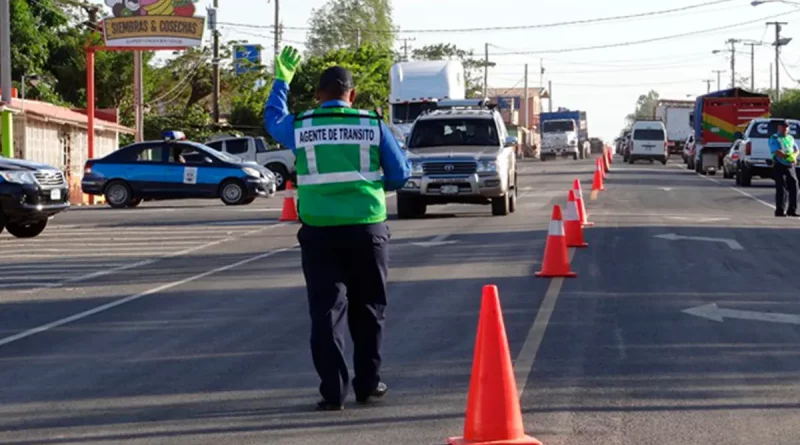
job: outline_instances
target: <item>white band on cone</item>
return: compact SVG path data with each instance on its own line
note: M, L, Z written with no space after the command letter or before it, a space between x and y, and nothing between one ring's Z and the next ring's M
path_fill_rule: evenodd
M564 236L565 233L562 221L554 220L550 220L548 232L549 236Z
M575 201L568 201L565 212L565 221L579 221L578 210L577 205Z

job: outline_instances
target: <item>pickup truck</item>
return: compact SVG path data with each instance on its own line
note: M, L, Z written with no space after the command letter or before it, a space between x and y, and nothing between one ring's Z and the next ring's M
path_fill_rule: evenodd
M214 149L240 158L246 161L254 162L269 169L275 176L277 190L285 190L287 179L296 182L295 156L289 148L270 147L263 137L216 135L204 144Z
M499 112L489 109L465 110L454 109L436 111L420 116L414 123L407 141L407 154L412 167L411 176L404 187L397 192L398 218L403 219L421 217L425 214L429 205L456 203L491 205L493 216L503 216L515 211L518 193L515 148L518 140L509 136Z

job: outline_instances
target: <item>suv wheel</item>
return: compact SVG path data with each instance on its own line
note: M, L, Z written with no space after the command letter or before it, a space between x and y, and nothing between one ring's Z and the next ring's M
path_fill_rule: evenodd
M129 208L134 208L141 204L141 202L144 200L141 198L135 198L130 200L127 206Z
M108 184L105 190L105 199L110 207L119 209L128 207L133 198L131 188L123 181L116 180Z
M572 157L573 160L577 160L578 158L578 154L573 154ZM582 156L581 159L583 159Z
M492 216L505 216L509 214L511 206L511 198L509 193L507 193L503 196L498 198L494 198L491 200L492 212Z
M740 173L741 177L739 182L741 186L746 187L750 187L752 183L752 173L746 168L740 168L737 173Z
M3 214L1 212L0 215L0 233L1 235L5 227L5 218Z
M9 222L6 228L10 234L18 238L32 238L41 234L45 229L48 223L48 219L39 220L25 223Z
M509 209L510 213L514 213L517 209L517 203L519 192L518 194L519 190L517 185L516 176L513 185L513 191L510 197L509 205Z
M407 219L418 218L424 216L427 209L427 205L421 198L403 194L397 194L397 210L399 219Z

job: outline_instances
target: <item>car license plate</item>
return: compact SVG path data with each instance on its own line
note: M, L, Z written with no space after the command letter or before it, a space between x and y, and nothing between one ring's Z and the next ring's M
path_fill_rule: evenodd
M459 187L455 185L443 185L440 190L441 195L442 194L458 194L459 191Z
M58 201L61 200L62 196L61 191L60 189L55 189L50 191L50 199L54 201Z

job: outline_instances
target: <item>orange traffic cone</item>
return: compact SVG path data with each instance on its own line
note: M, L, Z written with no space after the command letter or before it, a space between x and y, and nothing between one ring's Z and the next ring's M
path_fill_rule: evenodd
M583 226L594 226L594 223L588 221L588 213L585 207L582 190L581 184L579 179L575 179L573 185L573 190L575 194L579 217L581 222Z
M564 223L565 232L567 247L575 247L584 248L589 246L584 240L583 227L579 217L577 204L574 191L570 189L568 196L568 200L565 214Z
M291 181L287 181L286 187L287 195L285 196L281 215L278 221L299 221L297 210L295 204L294 193Z
M607 148L607 155L609 163L609 165L612 165L613 163L613 152L611 148Z
M604 153L602 157L602 161L601 162L603 166L604 175L610 172L610 166L608 162L608 158L606 154Z
M578 275L571 271L570 267L566 240L562 218L562 214L560 206L556 205L553 209L552 217L549 225L548 236L546 243L542 270L534 275L538 277L575 277Z
M494 284L483 287L481 310L477 331L463 437L451 437L446 440L451 445L488 445L492 444L535 445L543 445L539 440L525 434L519 399L497 288Z
M604 179L602 171L602 167L600 167L599 158L597 163L596 161L596 169L594 174L592 190L593 192L598 191L605 191L603 180Z

